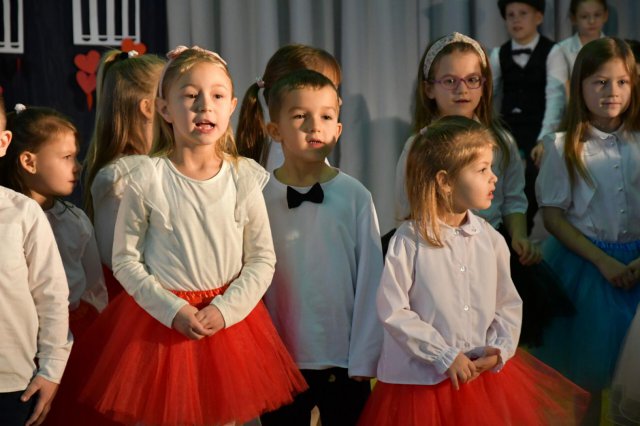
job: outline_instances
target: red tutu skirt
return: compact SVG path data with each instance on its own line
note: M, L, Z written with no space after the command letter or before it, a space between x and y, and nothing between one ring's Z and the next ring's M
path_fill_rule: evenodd
M105 310L91 331L94 344L92 351L98 357L79 396L79 401L90 405L113 420L129 424L160 425L218 425L233 421L244 422L291 402L296 394L308 388L305 381L280 339L262 302L241 322L200 340L190 340L174 330L166 327L148 314L126 293L122 293ZM208 305L215 295L223 293L223 289L201 292L184 292L176 294L198 308Z
M589 401L589 394L526 352L519 350L499 373L485 372L471 382L461 385L457 392L449 380L433 385L413 385L391 384L378 381L359 420L360 426L383 425L387 426L458 425L564 425L576 425L580 423Z
M81 300L79 306L75 309L69 312L69 327L74 337L74 341L76 342L81 339L87 330L99 316L98 310L94 306L83 300Z
M104 277L108 295L108 301L111 302L121 293L122 293L124 289L117 279L115 277L111 269L106 266L107 265L102 264L103 275Z

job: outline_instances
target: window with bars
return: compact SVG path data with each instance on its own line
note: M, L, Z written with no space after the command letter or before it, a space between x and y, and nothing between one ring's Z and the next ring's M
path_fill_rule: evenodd
M24 30L23 7L23 0L2 0L2 8L0 11L0 18L3 24L0 34L0 53L7 53L20 54L24 53Z
M73 32L75 45L103 45L107 46L120 45L123 39L131 39L136 42L140 42L140 0L73 0Z

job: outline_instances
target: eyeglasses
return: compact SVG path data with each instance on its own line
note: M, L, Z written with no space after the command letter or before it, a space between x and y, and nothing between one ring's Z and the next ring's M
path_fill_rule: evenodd
M464 82L468 89L478 89L483 85L487 78L477 75L472 75L464 78L460 78L452 76L446 76L439 80L428 80L431 84L435 83L439 84L446 90L455 90L460 86L460 82Z

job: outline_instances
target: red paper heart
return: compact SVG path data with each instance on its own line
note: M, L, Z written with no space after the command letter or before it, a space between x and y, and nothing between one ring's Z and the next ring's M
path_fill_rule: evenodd
M85 94L90 94L95 90L96 86L96 73L88 74L82 71L78 71L76 74L76 79L78 83L82 89Z
M77 67L88 74L92 74L96 72L99 64L100 58L100 54L95 50L91 50L85 55L81 54L77 54L74 58L74 62Z
M134 43L134 39L127 38L122 41L121 46L121 50L124 52L128 52L132 50L134 50L138 52L138 54L142 55L142 54L146 53L147 49L145 44L143 43Z

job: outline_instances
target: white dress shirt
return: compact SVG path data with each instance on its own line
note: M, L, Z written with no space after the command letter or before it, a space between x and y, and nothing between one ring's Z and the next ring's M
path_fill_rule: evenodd
M277 260L273 283L264 297L275 326L300 369L323 369L331 367L348 368L350 376L375 376L382 340L382 330L375 311L375 299L383 264L378 221L371 194L360 182L340 171L336 177L322 184L324 199L321 204L303 202L298 208L288 209L286 198L287 187L273 177L265 187L264 194L270 220ZM296 188L299 192L306 193L310 188Z
M495 150L492 171L498 177L493 200L489 208L476 213L491 223L496 229L500 226L505 216L515 213L526 214L528 203L524 191L525 180L524 173L524 166L517 147L513 139L509 134L504 134L509 146L509 165L503 170L500 150ZM411 136L406 142L396 167L395 184L395 210L397 223L401 223L408 215L410 211L409 202L405 186L406 168L407 158L415 136Z
M574 63L579 52L582 47L582 43L577 32L574 35L555 44L549 53L547 60L547 80L545 92L546 102L545 113L541 130L537 140L542 140L545 135L556 132L565 110L568 99L567 96L569 83ZM604 37L603 33L600 37Z
M228 328L246 317L261 299L272 279L275 261L268 216L261 191L269 177L268 173L254 161L242 158L236 161L225 159L219 172L212 179L196 180L181 174L167 158L131 156L118 160L117 165L129 184L124 192L116 223L113 254L113 268L116 278L141 307L163 324L170 328L176 314L187 302L167 290L194 291L215 289L231 283L224 294L215 297L212 302L221 312Z
M65 203L56 200L53 207L45 211L48 220L51 225L63 263L69 287L69 307L72 311L78 307L82 299L96 307L97 311L102 311L107 305L108 297L99 254L91 222L83 211L69 203Z
M97 242L101 260L102 263L112 269L112 257L113 237L118 210L125 187L125 183L116 166L114 161L100 169L96 175L90 189L91 191L93 203L95 236Z
M51 228L40 206L33 200L6 188L0 187L0 335L0 393L22 391L37 373L52 382L59 383L66 365L72 344L68 323L68 301L69 291L62 263ZM36 367L35 358L39 361Z
M383 349L378 366L378 379L386 383L432 385L447 379L446 372L460 352L472 357L483 356L487 347L500 349L500 361L493 371L498 371L515 352L519 340L522 312L522 302L511 280L509 262L509 251L503 237L487 222L468 212L467 220L460 228L453 228L441 223L441 231L444 247L434 247L420 237L412 221L406 221L398 229L390 242L377 299L378 313L384 325Z
M564 155L565 133L556 133L554 138L548 137L544 139L544 153L541 167L536 183L536 193L539 206L560 208L565 211L567 220L586 236L597 240L611 242L627 242L640 240L640 189L640 134L620 131L605 133L591 126L588 140L583 143L581 157L593 181L593 185L589 185L579 174L573 186L570 182Z

